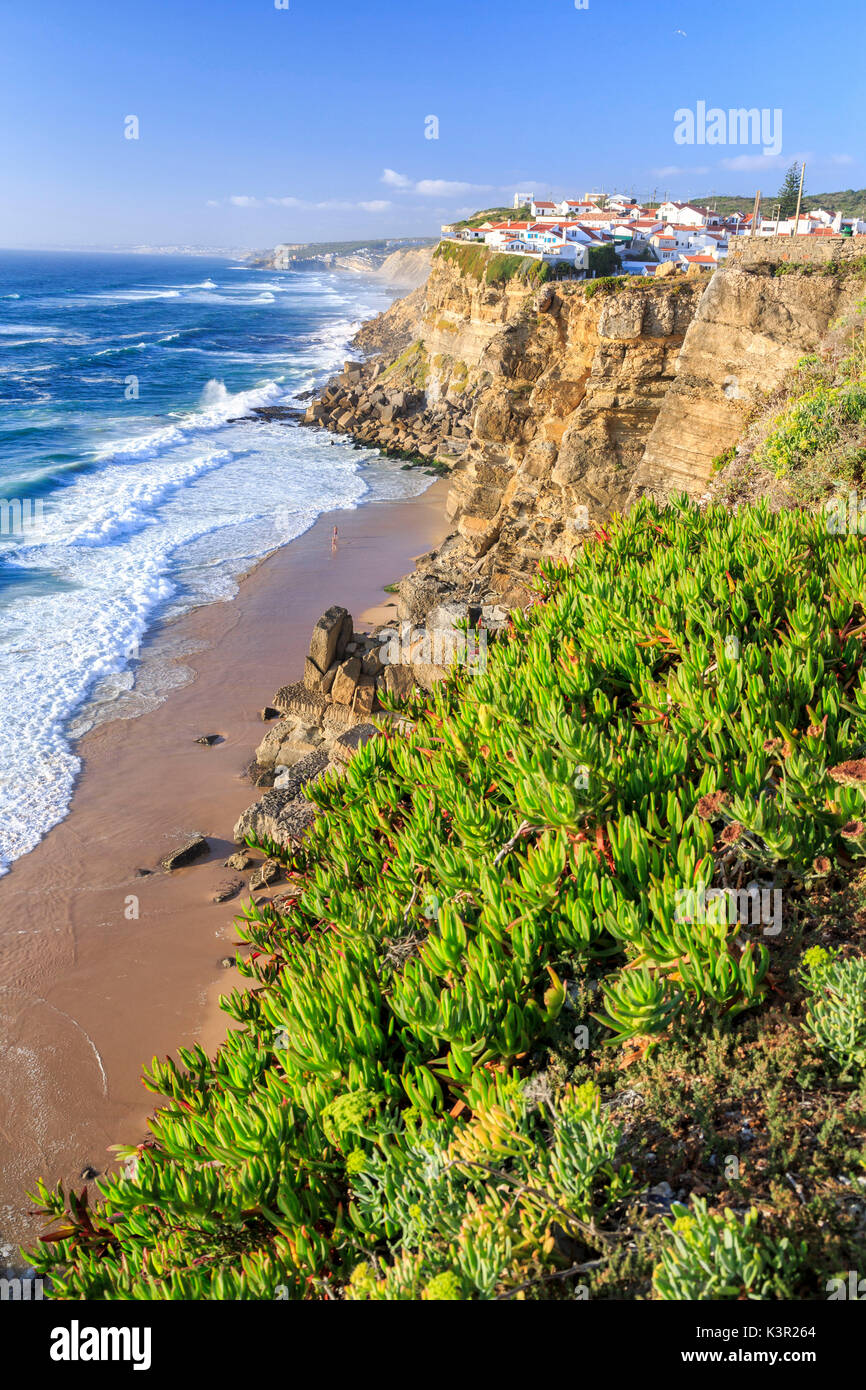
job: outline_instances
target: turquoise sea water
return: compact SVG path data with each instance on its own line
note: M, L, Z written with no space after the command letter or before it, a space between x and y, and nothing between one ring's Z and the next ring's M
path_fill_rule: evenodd
M343 362L355 325L390 302L383 285L350 275L264 271L226 260L154 256L0 252L0 873L64 816L79 767L73 739L97 720L150 708L177 676L175 662L141 661L141 645L159 621L203 603L232 597L238 576L257 558L305 531L323 511L418 491L428 481L347 443L291 423L236 422L256 405L284 405Z

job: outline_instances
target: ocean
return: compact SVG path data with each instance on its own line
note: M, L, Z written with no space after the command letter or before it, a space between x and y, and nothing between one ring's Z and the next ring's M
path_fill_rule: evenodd
M346 274L258 270L227 259L133 255L0 252L0 874L65 816L80 767L75 740L97 723L150 710L185 674L167 620L197 605L232 599L240 576L259 558L306 531L323 511L419 493L430 479L349 442L292 423L240 420L253 406L296 405L295 397L341 366L358 322L387 306L392 296L381 283Z

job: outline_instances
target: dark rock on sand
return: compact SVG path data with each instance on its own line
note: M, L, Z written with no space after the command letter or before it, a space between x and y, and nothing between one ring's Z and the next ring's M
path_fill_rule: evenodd
M161 862L164 869L169 872L186 865L209 852L209 846L207 840L202 836L198 834L188 839L185 843L169 853Z
M244 887L243 880L237 879L233 880L227 880L223 882L213 896L214 903L222 903L230 900L235 897Z
M254 891L268 886L279 879L281 872L281 866L275 861L269 859L256 870L250 880L250 890Z
M252 854L246 850L240 850L229 857L224 863L224 867L237 871L242 871L247 869L255 862Z

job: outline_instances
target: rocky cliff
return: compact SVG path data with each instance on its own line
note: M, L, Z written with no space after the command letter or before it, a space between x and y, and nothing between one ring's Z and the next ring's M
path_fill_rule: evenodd
M647 493L663 497L679 490L702 496L710 480L714 462L736 445L749 421L798 361L819 347L833 322L865 292L860 272L865 258L858 240L801 238L743 242L724 269L712 276L687 333L673 383L652 430L628 500Z
M481 600L526 601L529 583L541 556L570 557L590 525L624 504L649 435L674 376L677 358L704 286L697 279L619 284L566 282L537 286L516 275L494 284L439 256L424 287L363 328L355 347L374 356L364 363L350 363L308 410L308 421L353 434L366 443L449 464L453 474L447 509L455 530L444 546L401 586L401 616L418 620L432 604L470 585Z
M286 243L251 257L251 263L263 269L348 271L382 279L395 286L410 289L422 284L429 274L433 244L410 242L406 244L384 240L363 244L358 242L336 243Z
M736 443L749 419L802 356L816 348L836 315L862 290L856 245L816 244L746 243L729 265L709 276L699 271L658 278L532 283L517 258L493 257L475 247L439 250L425 285L362 328L355 345L367 360L349 363L308 409L307 422L350 433L365 443L450 467L452 482L447 505L454 533L400 585L400 616L418 622L431 607L460 593L482 602L525 603L540 558L569 559L591 527L646 492L704 494L716 459Z

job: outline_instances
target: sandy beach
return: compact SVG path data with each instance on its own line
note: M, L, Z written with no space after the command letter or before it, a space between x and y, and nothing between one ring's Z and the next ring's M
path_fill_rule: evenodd
M234 848L230 835L237 817L259 794L243 774L265 729L257 714L278 687L300 677L312 627L329 604L342 603L363 626L362 614L390 601L382 589L411 568L411 559L438 544L448 531L443 507L447 483L437 480L420 498L323 515L306 534L274 553L243 580L235 600L198 609L171 624L171 635L195 653L180 660L196 677L172 692L158 708L137 718L111 720L87 734L76 747L84 763L68 817L0 881L0 1048L4 1081L0 1103L0 1265L17 1263L17 1245L31 1241L38 1228L24 1193L38 1179L79 1183L84 1170L106 1171L110 1144L137 1142L155 1102L141 1083L141 1065L198 1041L216 1048L230 1020L218 1009L218 996L239 984L238 974L220 962L234 953L232 921L244 897L216 905L214 895L232 875L222 864ZM209 837L210 856L170 875L158 869L161 858L194 831ZM195 743L202 734L221 735L213 748ZM332 553L331 533L339 525L339 547Z

